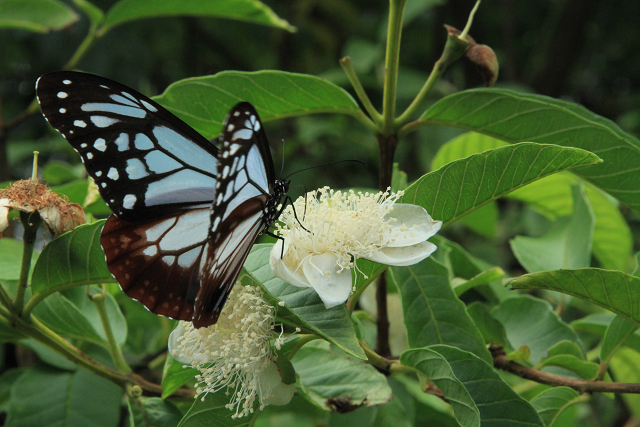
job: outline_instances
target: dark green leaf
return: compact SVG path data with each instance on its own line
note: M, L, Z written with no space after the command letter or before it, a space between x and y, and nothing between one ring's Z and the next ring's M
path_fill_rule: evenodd
M480 412L466 388L456 376L446 359L439 353L429 348L406 350L401 356L400 362L406 366L414 367L427 376L428 380L435 384L452 406L456 419L461 426L465 427L480 426Z
M410 347L415 348L436 344L447 344L471 351L486 361L492 361L491 356L485 346L483 337L467 313L464 304L457 298L450 285L447 268L430 257L419 263L411 266L390 268L392 278L400 292L408 339Z
M527 345L531 351L531 363L536 364L547 355L548 349L562 340L577 341L577 335L570 327L559 318L548 302L525 295L519 295L504 300L492 310L491 314L504 325L509 342L516 348ZM535 318L535 327L531 322Z
M215 393L209 393L204 397L204 401L201 397L196 398L192 406L183 418L178 427L238 427L251 425L252 418L256 415L239 418L232 418L235 412L225 407L230 401L230 396L225 394L222 390Z
M505 349L509 350L511 346L507 339L505 329L501 322L494 318L486 305L477 301L470 304L467 308L467 312L485 339L485 343L489 344L493 343L502 345Z
M453 288L457 296L461 295L465 292L471 289L503 278L505 274L503 270L499 267L494 267L475 276L468 280L458 278L453 280L452 283Z
M520 143L491 150L452 162L441 168L423 176L405 190L402 202L416 204L425 208L433 218L444 222L443 227L486 204L514 190L553 173L578 166L591 165L600 161L597 156L583 150L549 145L530 143Z
M598 364L581 360L572 355L566 354L559 355L553 356L541 360L539 367L554 366L563 368L575 374L584 379L595 379L598 369Z
M60 293L55 293L46 298L34 309L33 313L40 321L54 332L67 338L79 339L101 345L105 347L106 343L96 329L80 310L80 309Z
M367 359L358 342L351 320L350 315L344 304L326 310L322 301L312 288L302 288L291 285L273 276L269 263L269 255L272 245L267 243L254 246L245 263L245 268L268 290L267 301L277 309L277 317L285 321L323 337L349 354L360 359ZM284 301L284 306L279 306L278 301Z
M507 281L504 283L516 289L544 289L556 291L569 295L575 296L599 305L635 323L640 325L640 313L637 309L637 302L640 298L640 278L635 277L621 272L591 268L572 270L559 270L528 274Z
M573 215L569 217L564 217L556 221L545 235L535 238L523 236L518 236L510 241L512 251L522 266L530 273L548 270L579 268L590 266L592 241L595 224L595 218L592 210L583 188L576 184L573 188L574 210Z
M196 368L185 368L184 364L177 361L167 351L167 356L164 364L162 380L162 398L165 399L171 395L189 381L194 379L199 372Z
M563 340L550 347L548 351L548 356L567 355L571 355L581 360L585 360L585 356L584 353L577 343L572 341L567 340Z
M54 0L4 0L0 2L0 29L5 28L18 28L30 31L44 33L61 30L69 26L79 19L79 16L70 8L62 2Z
M544 424L532 406L509 386L491 366L473 354L453 347L442 345L428 347L444 357L449 364L454 375L465 387L479 409L482 427L498 427L505 426L514 427L537 426L544 427Z
M185 121L204 136L209 139L219 134L226 114L239 101L248 101L254 105L263 122L294 116L318 113L331 113L357 115L362 113L354 99L343 89L329 82L314 76L275 71L242 72L226 71L210 76L187 79L171 84L161 96L153 97L156 101Z
M155 0L151 3L144 0L120 0L108 12L101 33L107 32L118 25L135 20L156 17L189 16L221 18L232 19L281 28L290 31L297 30L286 21L278 17L268 6L257 0L201 0L195 3L178 0Z
M601 345L600 354L600 360L605 363L608 363L611 358L620 346L624 344L626 340L638 330L639 324L631 322L620 316L615 316L607 328L604 338Z
M381 404L387 402L391 397L391 390L388 385L385 377L369 364L342 356L337 355L327 349L308 345L299 350L291 361L299 377L299 387L304 396L318 406L326 410L335 410L335 405L330 399L338 399L342 402L357 405L363 404L368 406Z
M21 340L20 344L34 351L41 361L53 367L69 371L75 371L79 366L75 364L62 356L48 347L33 339Z
M16 427L82 426L87 427L112 427L118 426L120 400L123 393L122 389L114 384L83 369L79 369L73 372L62 371L44 366L35 366L25 371L12 386L10 403L7 424Z
M23 253L23 243L14 239L5 237L0 239L0 280L7 281L15 281L19 280ZM34 250L31 261L32 264L31 268L33 271L33 267L36 263L39 254Z
M178 408L172 403L156 397L140 397L136 399L129 398L127 401L130 414L131 427L176 427L182 418L182 414Z
M62 235L47 245L38 260L34 269L32 280L32 288L34 295L45 292L50 293L72 287L96 283L115 282L106 265L104 254L99 242L100 233L105 221L99 221L93 224L79 226L75 229Z
M576 170L577 174L584 177L630 206L636 208L640 207L640 195L637 190L640 186L640 176L636 172L636 165L640 163L640 140L624 132L614 123L575 104L543 96L520 93L507 90L481 89L460 92L444 98L430 107L420 119L421 123L463 127L489 135L508 142L532 141L580 148L597 153L601 153L604 162L596 167Z
M578 392L568 387L556 387L545 390L539 394L530 401L531 404L538 413L540 417L545 423L547 427L552 427L557 418L566 408L579 402L578 398L580 396Z

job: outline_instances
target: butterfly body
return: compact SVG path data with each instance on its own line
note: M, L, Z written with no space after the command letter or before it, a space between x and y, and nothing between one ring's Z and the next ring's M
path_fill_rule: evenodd
M141 302L152 312L181 320L191 320L197 328L215 323L253 243L259 234L267 232L280 213L278 207L288 188L289 182L276 179L268 142L257 113L251 104L244 102L232 107L223 125L220 149L154 101L116 82L89 74L62 71L43 75L36 85L38 99L45 117L69 142L80 155L89 175L94 179L103 198L114 213L106 222L100 237L108 267L125 293Z

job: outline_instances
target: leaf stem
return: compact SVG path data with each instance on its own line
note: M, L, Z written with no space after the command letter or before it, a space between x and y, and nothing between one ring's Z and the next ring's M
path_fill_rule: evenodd
M13 305L13 309L16 313L20 313L24 306L24 297L28 283L28 279L31 263L32 256L38 228L42 221L39 214L36 212L29 213L20 211L20 220L24 228L23 239L23 251L21 268L17 292Z
M381 134L390 134L394 132L394 128L398 73L399 65L400 39L401 41L402 24L406 0L390 0L389 19L388 25L387 40L385 63L384 89L383 96L383 125Z
M446 68L444 65L443 57L441 57L435 64L428 78L418 94L407 108L395 121L396 126L399 127L403 126L410 118L422 105L425 99ZM401 128L399 133L403 134L404 128Z
M460 39L465 40L470 30L474 17L475 14L478 9L481 2L481 0L478 0L474 6L472 10L469 15L468 20L465 27L461 33L459 37Z
M128 373L132 372L115 340L112 327L107 313L106 304L106 290L103 286L103 293L91 296L91 300L95 305L98 311L103 328L106 336L110 354L113 361L118 371Z
M339 61L358 97L362 103L365 109L375 124L379 126L382 124L382 115L375 109L361 83L352 65L350 56L346 56Z

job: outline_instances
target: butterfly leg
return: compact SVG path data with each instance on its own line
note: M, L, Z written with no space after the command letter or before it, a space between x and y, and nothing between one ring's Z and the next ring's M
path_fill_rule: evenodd
M281 250L281 259L283 258L284 244L284 239L283 237L272 233L268 231L267 231L263 233L267 235L283 241L283 244Z

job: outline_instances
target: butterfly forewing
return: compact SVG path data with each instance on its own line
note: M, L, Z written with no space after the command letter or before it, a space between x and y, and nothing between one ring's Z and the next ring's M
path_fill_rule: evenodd
M216 176L217 151L216 147L179 119L155 102L131 89L110 80L88 74L66 71L45 74L36 82L37 97L46 118L70 143L80 154L88 173L95 181L104 200L119 218L131 222L139 222L162 217L213 199Z

